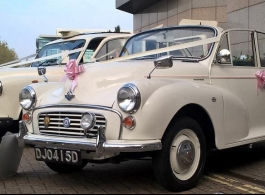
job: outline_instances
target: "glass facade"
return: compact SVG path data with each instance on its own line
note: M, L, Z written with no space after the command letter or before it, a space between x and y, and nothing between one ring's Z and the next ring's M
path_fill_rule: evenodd
M56 35L54 36L39 36L36 40L36 53L38 53L43 46L52 41L54 41L61 38L61 36Z

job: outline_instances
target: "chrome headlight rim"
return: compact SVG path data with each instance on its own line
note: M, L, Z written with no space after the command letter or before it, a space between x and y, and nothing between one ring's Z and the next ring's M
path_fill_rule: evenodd
M139 90L134 84L128 83L121 87L119 91L118 90L117 100L119 108L124 112L130 114L134 114L139 110L141 103L141 94ZM123 89L125 88L129 88L133 93L135 97L135 104L133 108L129 110L124 109L120 104L119 97L119 92Z
M81 118L80 124L82 128L86 131L88 131L94 128L96 124L96 118L94 114L88 113L84 113ZM82 122L82 120L85 115L90 115L93 120L92 121L91 125L89 127L85 127Z
M21 91L20 93L24 90L28 90L30 94L31 98L31 103L29 107L29 108L22 107L24 106L21 104L21 100L19 96L19 100L21 107L25 110L29 111L33 110L36 104L37 96L35 90L30 86L26 86L28 87L24 87Z
M3 92L3 85L1 80L0 82L0 96L2 96Z

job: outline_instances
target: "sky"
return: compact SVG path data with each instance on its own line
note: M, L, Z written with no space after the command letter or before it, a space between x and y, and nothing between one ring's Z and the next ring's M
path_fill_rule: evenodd
M120 25L122 30L133 30L133 15L116 9L116 0L0 0L0 40L8 42L9 48L14 49L20 58L36 53L36 39L40 34L51 35L56 34L56 28L71 29L108 29L113 31L116 26Z

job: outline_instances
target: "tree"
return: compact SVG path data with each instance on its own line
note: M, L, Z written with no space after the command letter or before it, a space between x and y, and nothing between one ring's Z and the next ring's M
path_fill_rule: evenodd
M120 33L121 31L120 25L119 24L116 28L115 26L115 31L116 33Z
M14 49L10 49L8 46L8 44L4 41L0 41L0 64L1 64L12 61L18 59L18 57Z

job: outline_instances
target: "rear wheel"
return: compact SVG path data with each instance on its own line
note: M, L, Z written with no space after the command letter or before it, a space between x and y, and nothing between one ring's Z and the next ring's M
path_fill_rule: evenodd
M194 119L190 118L182 118L169 127L169 129L163 140L163 146L162 150L156 153L153 159L153 163L155 174L159 182L168 190L176 192L188 190L196 186L198 182L202 175L204 169L206 158L206 144L204 135L200 126Z
M45 162L48 167L55 172L63 174L77 172L81 171L87 164L87 162L83 161L82 165L77 165L61 164L57 163Z

